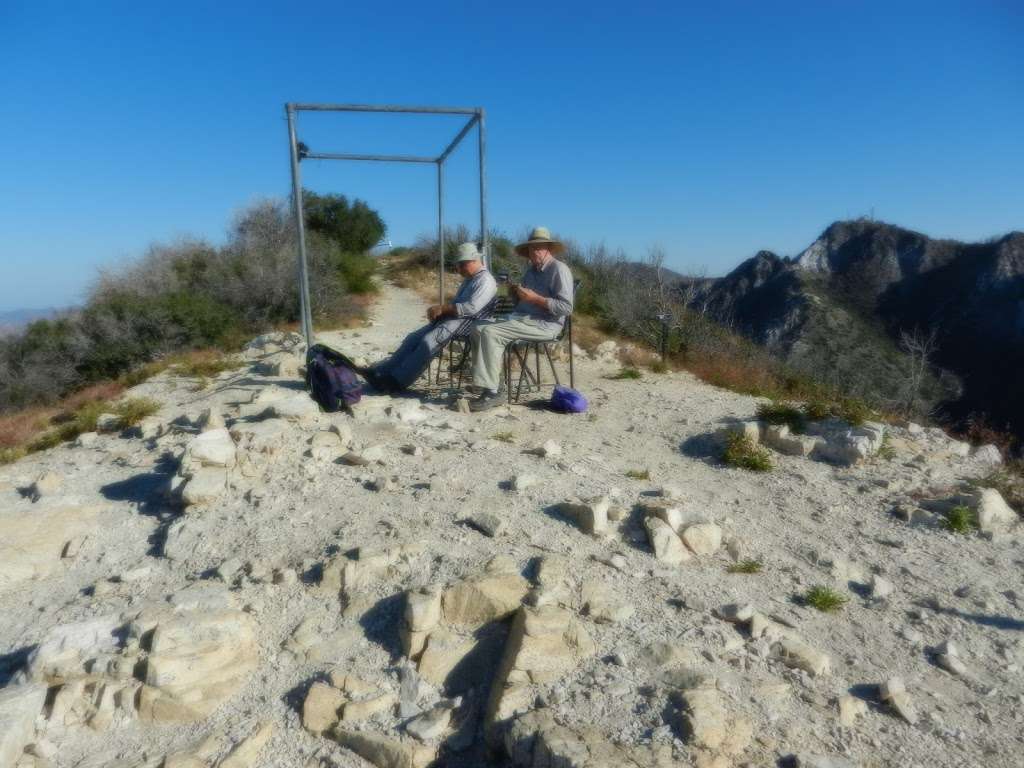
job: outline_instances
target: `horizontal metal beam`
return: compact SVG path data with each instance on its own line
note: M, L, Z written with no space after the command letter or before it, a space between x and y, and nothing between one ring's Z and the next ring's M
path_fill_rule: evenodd
M337 160L360 161L385 162L428 163L432 164L437 162L436 158L428 157L400 155L377 155L355 154L317 153L307 153L302 156L302 159Z
M299 103L290 103L285 106L290 110L301 111L337 111L360 112L409 113L434 114L455 114L474 115L479 114L481 108L445 107L405 106L391 105L336 104Z
M437 159L439 163L444 162L447 158L455 149L461 141L469 132L479 119L479 115L474 115L457 135L444 151Z

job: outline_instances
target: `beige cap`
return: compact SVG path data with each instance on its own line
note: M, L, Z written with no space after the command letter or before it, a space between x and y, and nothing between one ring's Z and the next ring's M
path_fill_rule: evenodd
M482 254L476 244L472 242L464 242L459 247L454 262L458 263L466 261L477 261L482 259Z

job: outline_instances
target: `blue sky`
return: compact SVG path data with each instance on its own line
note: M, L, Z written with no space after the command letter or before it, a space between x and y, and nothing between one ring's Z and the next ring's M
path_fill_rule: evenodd
M235 211L258 198L287 195L289 182L283 103L289 101L483 105L487 110L491 223L513 234L536 222L584 242L601 241L639 256L658 244L673 267L722 274L761 248L795 254L833 220L867 214L937 236L976 239L1024 228L1024 4L1019 2L585 3L202 3L27 2L0 0L0 279L0 310L79 302L98 271L140 254L149 243L193 233L220 242ZM384 215L396 245L433 228L435 182L432 167L310 162L302 166L307 187L363 197ZM303 115L299 136L320 151L436 153L459 127L458 119ZM469 142L453 159L448 177L450 219L475 222L475 143Z

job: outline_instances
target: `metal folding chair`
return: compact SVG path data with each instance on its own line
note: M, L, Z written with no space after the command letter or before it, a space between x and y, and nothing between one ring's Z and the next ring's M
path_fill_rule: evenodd
M545 387L542 376L541 353L542 351L550 369L556 387L561 383L551 352L557 345L567 340L568 344L569 371L570 387L575 389L575 382L572 325L572 314L566 318L561 331L555 338L549 341L515 340L504 349L504 382L509 403L518 402L522 394L540 391ZM513 368L515 364L518 368L518 376L513 387ZM577 279L574 283L574 301L581 282ZM533 356L534 368L530 369L531 351Z

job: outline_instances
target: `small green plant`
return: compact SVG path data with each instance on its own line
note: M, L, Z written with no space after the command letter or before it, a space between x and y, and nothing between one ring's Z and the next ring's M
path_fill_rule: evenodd
M739 433L733 433L728 436L722 459L728 465L753 471L763 472L772 470L772 464L768 451L757 445L746 435Z
M796 407L786 403L774 402L770 404L760 404L757 409L757 417L766 423L779 425L787 424L793 432L798 434L804 432L806 421L804 414Z
M491 435L491 439L507 443L514 443L514 436L513 432L509 431L503 431Z
M843 398L836 404L835 415L853 426L858 426L871 419L874 414L872 410L864 401L854 398Z
M650 480L650 472L646 469L630 469L625 472L625 476L631 479L638 480Z
M612 380L636 380L642 378L642 374L638 369L631 367L624 367L618 372L612 375L605 377Z
M112 412L120 416L123 428L135 426L144 419L158 412L160 404L153 400L146 398L129 398L118 403L113 407Z
M760 573L763 567L763 563L759 560L753 559L745 559L731 565L727 568L727 572L731 574L755 574Z
M808 402L804 405L803 414L806 420L811 421L820 421L829 418L832 414L831 406L825 401L816 399Z
M657 360L650 365L650 369L652 373L659 374L666 374L669 370L669 366L665 362L661 360Z
M0 449L0 466L14 462L24 457L27 453L27 449L21 446L16 447Z
M829 587L818 585L808 590L804 595L802 600L805 605L812 607L819 611L828 613L840 611L849 599L843 594Z
M961 534L967 534L978 527L978 523L976 515L970 508L964 505L959 505L954 507L949 511L943 524L946 529L951 532Z

